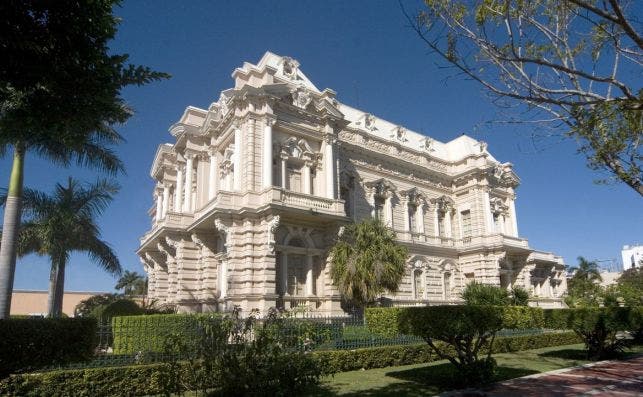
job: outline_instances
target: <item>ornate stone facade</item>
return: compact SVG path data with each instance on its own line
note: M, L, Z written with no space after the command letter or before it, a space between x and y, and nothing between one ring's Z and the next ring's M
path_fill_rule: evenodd
M329 277L328 251L343 224L369 217L378 217L396 232L400 243L409 247L408 272L397 295L387 297L396 305L419 305L457 302L463 286L474 280L507 288L521 285L532 292L534 304L560 307L566 287L561 257L531 249L525 239L519 237L514 202L519 179L509 163L499 163L487 150L487 145L464 135L445 144L338 102L332 89L318 90L300 70L298 61L267 52L257 65L247 63L233 72L235 87L224 91L208 110L189 107L170 131L176 142L159 146L150 174L156 181L151 230L142 237L138 253L149 277L149 298L178 305L182 311L225 310L232 305L263 310L273 306L291 308L302 305L330 314L342 313L341 298Z

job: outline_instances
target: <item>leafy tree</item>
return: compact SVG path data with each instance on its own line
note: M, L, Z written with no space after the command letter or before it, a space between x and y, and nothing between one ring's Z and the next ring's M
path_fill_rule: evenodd
M466 286L460 295L467 305L482 306L480 305L503 306L509 303L509 293L504 289L496 286L484 284L473 281Z
M146 294L147 286L147 279L143 276L136 272L133 272L126 270L120 278L119 278L115 287L116 290L123 290L124 296L138 296Z
M545 131L546 135L561 135L578 141L578 151L584 155L590 168L604 172L610 177L601 182L621 181L643 196L642 144L643 118L643 93L640 76L643 59L643 37L638 30L641 26L637 18L641 11L637 1L621 0L503 0L424 0L422 8L411 14L402 8L413 28L431 51L461 74L479 83L492 98L494 103L503 109L516 106L518 118L503 116L505 122L537 123L539 131Z
M0 2L0 76L0 153L13 149L13 161L4 216L2 243L0 249L0 318L9 317L22 203L24 160L27 152L43 157L58 165L67 166L73 163L115 173L123 170L123 165L110 146L124 140L112 127L126 121L132 114L120 94L121 89L130 85L143 85L169 76L146 67L128 64L128 54L110 54L108 42L114 38L120 20L111 13L120 0L41 1L37 0L7 0Z
M579 255L578 260L579 262L577 266L568 269L573 272L573 276L568 283L568 295L565 300L569 307L594 307L599 306L603 293L603 289L599 284L602 280L599 272L597 263L594 261L589 261Z
M359 223L347 225L330 252L332 260L331 275L333 282L338 288L343 297L360 308L372 302L385 291L396 292L405 272L405 264L408 253L406 248L398 244L395 240L395 233L378 220L365 220Z
M617 280L617 283L609 287L605 297L605 304L607 307L609 301L610 305L614 306L622 304L626 306L641 306L643 303L643 270L640 268L634 268L626 270Z
M99 295L95 295L88 298L79 302L76 306L74 310L74 317L85 317L89 316L96 307L107 305L118 300L121 297L117 294L101 294Z
M47 310L48 316L57 317L61 315L64 290L65 267L72 252L86 252L90 258L108 272L114 274L120 274L121 270L120 262L108 244L100 239L100 231L95 219L106 207L118 190L117 185L101 179L94 184L84 186L70 177L66 185L56 184L53 195L51 195L27 189L24 193L24 213L26 218L22 226L18 241L18 254L22 256L34 253L43 256L48 256L51 261L51 266Z

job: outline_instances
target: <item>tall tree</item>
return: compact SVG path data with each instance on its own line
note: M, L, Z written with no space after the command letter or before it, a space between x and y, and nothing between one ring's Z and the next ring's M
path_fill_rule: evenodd
M0 153L13 149L13 162L4 214L3 233L0 251L0 319L9 316L15 270L16 246L21 214L24 160L27 151L41 156L59 165L67 166L74 163L113 173L123 171L123 165L110 146L122 142L122 138L112 126L126 121L132 114L120 94L122 88L131 85L143 85L169 76L146 67L130 65L126 54L109 54L108 42L114 38L119 20L111 10L121 2L114 0L45 1L39 0L7 0L0 2L0 66Z
M50 258L51 264L47 310L48 316L57 317L61 316L64 291L65 268L72 252L84 252L103 269L112 274L121 274L120 262L108 244L100 239L100 231L95 218L100 215L118 191L118 186L102 179L91 185L84 185L70 177L66 185L57 184L52 195L28 189L24 191L24 213L25 217L18 240L17 250L20 257L33 253Z
M590 261L579 255L577 265L568 269L574 274L568 283L568 295L565 301L570 307L579 306L598 306L603 293L603 289L600 284L602 278L599 271L598 264L594 261Z
M145 277L134 271L134 272L126 270L118 280L115 286L115 290L123 290L123 294L126 296L139 295L145 295L146 291L146 287L147 281Z
M333 282L338 288L343 297L360 308L373 301L381 294L386 291L393 293L397 291L405 272L405 265L408 253L406 247L399 245L395 240L395 233L378 220L366 220L359 223L347 225L330 252L332 262L331 275Z
M402 8L413 28L428 47L458 73L478 82L492 97L494 103L504 108L518 105L518 117L507 117L505 122L537 123L538 131L570 137L578 141L578 151L585 155L590 168L604 172L609 176L600 182L621 181L643 196L643 141L643 91L640 78L643 61L643 39L638 18L642 10L638 1L630 0L424 0L422 8L412 14Z

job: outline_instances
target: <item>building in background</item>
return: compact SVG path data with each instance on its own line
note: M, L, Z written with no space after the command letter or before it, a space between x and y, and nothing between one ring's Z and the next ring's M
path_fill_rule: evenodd
M566 285L562 258L530 248L527 240L519 236L514 200L519 180L510 163L500 163L489 152L485 143L463 135L446 144L339 102L331 89L319 90L300 69L298 61L267 52L257 64L245 63L233 72L234 87L221 92L219 99L207 109L188 107L177 123L169 128L174 141L159 146L150 173L155 182L154 205L149 211L153 226L141 239L138 252L149 278L149 299L177 304L181 311L214 311L238 305L244 310L305 306L328 314L342 313L341 297L330 279L328 253L342 225L370 217L381 219L409 250L407 273L397 294L387 297L396 305L419 305L457 302L464 285L475 280L509 289L517 285L530 290L537 305L560 308Z
M11 310L10 315L46 316L47 312L47 307L48 291L34 290L14 290L12 295ZM65 291L63 298L63 305L62 312L69 317L73 317L76 305L81 301L96 295L108 294L105 292L83 292Z
M625 245L621 251L623 264L623 271L634 268L640 267L643 260L643 245L637 245Z

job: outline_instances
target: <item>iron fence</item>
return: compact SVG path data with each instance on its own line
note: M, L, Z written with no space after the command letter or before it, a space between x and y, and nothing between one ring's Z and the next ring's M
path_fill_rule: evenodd
M410 335L397 335L393 337L385 337L371 332L365 323L364 319L358 316L331 317L306 313L290 317L288 325L279 328L283 339L291 341L291 347L313 351L336 350L348 350L364 348L420 344L425 343L422 338ZM163 338L164 330L151 327L136 330L136 338L143 339L140 350L123 354L114 350L114 335L120 333L120 338L127 337L128 329L113 329L112 324L104 322L98 324L97 339L97 345L94 358L90 361L64 365L64 368L87 368L147 364L171 360L182 359L181 355L177 353L168 353L159 347L158 341ZM539 329L529 329L515 330L505 329L498 332L497 336L520 336L540 334L553 331ZM195 330L185 329L181 331L186 335L191 335ZM60 369L63 367L51 367L47 370Z

